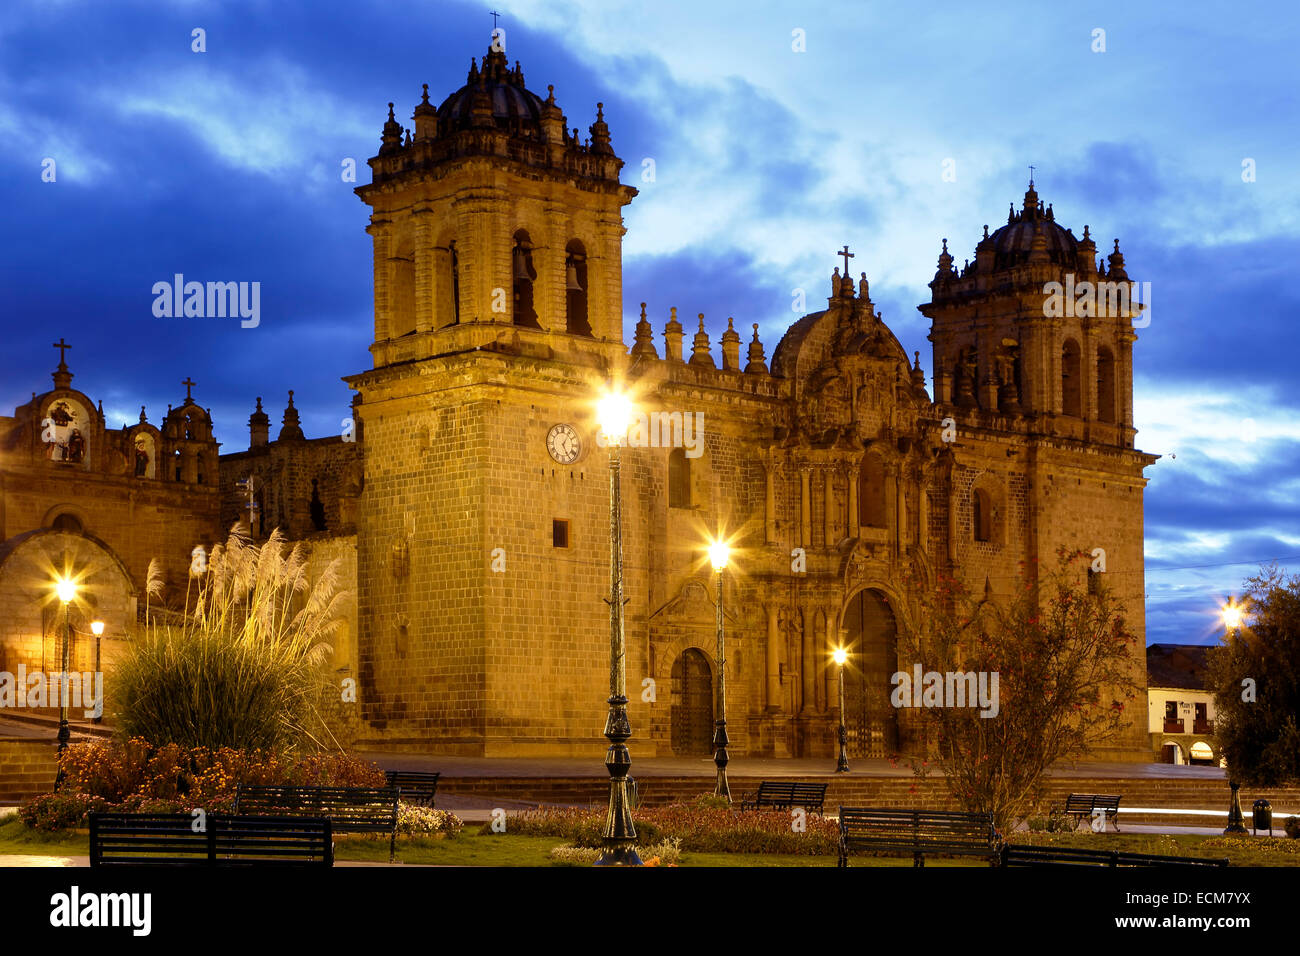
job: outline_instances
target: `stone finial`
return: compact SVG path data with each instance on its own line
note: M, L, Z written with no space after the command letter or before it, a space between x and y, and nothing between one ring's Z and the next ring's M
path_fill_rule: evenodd
M705 366L711 368L717 368L710 351L710 341L704 325L704 313L698 313L699 325L698 330L693 339L692 356L688 364L699 366Z
M146 424L147 420L145 407L146 406L142 405L140 411L139 424Z
M765 361L765 354L763 346L759 338L758 323L752 325L754 333L753 338L748 347L747 357L748 363L743 371L748 374L767 374L768 370Z
M596 121L589 127L591 148L593 152L612 155L613 153L608 125L605 122L603 115L603 103L597 103L598 112Z
M914 388L923 390L925 386L925 375L919 364L919 350L914 352L914 364L910 372L911 382Z
M677 321L677 307L672 307L670 311L670 319L665 328L664 336L665 340L665 358L669 361L683 362L683 343L684 333L682 325Z
M631 355L635 358L645 357L658 359L658 354L653 342L653 331L646 314L646 303L642 301L640 316L636 326L634 345L631 350Z
M300 426L299 413L293 402L293 389L288 392L288 403L282 419L282 428L278 436L278 440L301 440L305 437Z
M403 128L396 122L394 112L394 105L391 101L388 105L388 116L382 130L380 155L385 155L401 148Z
M436 138L437 130L436 108L430 102L428 96L428 83L423 85L422 99L415 109L413 115L413 119L415 123L415 141L424 141Z
M954 273L953 266L953 258L948 251L946 237L942 241L942 250L938 260L938 270L935 278L950 276Z
M1114 241L1114 250L1107 258L1109 265L1108 274L1111 279L1117 281L1124 281L1128 278L1126 273L1124 259L1123 255L1120 251L1118 237Z
M739 351L740 337L734 328L732 317L728 317L728 326L721 338L723 369L730 371L739 371Z

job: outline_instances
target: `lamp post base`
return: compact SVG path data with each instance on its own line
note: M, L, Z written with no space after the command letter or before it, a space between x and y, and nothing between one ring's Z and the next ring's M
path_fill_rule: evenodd
M621 844L613 846L608 845L603 848L602 854L593 865L598 866L643 866L643 862L632 845Z

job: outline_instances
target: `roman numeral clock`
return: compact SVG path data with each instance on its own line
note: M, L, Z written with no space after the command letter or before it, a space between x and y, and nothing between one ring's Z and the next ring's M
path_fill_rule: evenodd
M577 432L572 425L560 423L555 425L549 430L546 441L547 448L552 458L558 463L564 465L573 464L578 458L581 452L581 440Z

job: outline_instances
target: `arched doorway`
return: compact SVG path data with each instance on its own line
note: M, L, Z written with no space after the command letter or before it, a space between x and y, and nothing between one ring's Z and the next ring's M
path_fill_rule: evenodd
M677 755L698 755L710 753L713 728L713 692L711 668L705 655L697 649L687 648L675 661L671 670L672 690L670 717L671 725L670 736L672 751Z
M845 668L845 722L849 755L860 757L884 757L898 750L897 713L890 703L891 679L897 668L896 621L887 599L880 591L865 589L851 597L843 615L845 644L850 656Z

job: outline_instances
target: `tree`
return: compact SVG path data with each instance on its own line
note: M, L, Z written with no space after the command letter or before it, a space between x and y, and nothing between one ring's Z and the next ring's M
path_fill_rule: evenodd
M1003 832L1026 816L1041 797L1042 775L1055 761L1086 756L1095 745L1116 737L1125 726L1125 706L1139 697L1142 688L1134 674L1140 639L1126 627L1122 609L1100 585L1091 594L1081 577L1089 555L1061 551L1058 572L1036 585L1031 581L1004 605L993 600L988 590L978 602L956 581L945 579L926 601L919 636L903 644L926 673L980 673L996 695L996 707L926 706L920 711L922 725L934 739L934 760L956 802L968 811L992 813L996 827Z
M117 726L124 738L141 737L156 745L174 743L187 747L283 749L327 731L316 708L327 688L325 669L332 649L326 640L342 621L342 607L349 594L339 589L337 562L332 562L313 578L309 574L308 553L301 542L290 549L277 529L261 547L232 532L225 546L217 545L201 570L191 576L198 591L183 614L150 615L147 607L144 628L118 661L115 672ZM161 581L152 565L147 597L159 593Z
M1209 685L1215 694L1215 731L1232 778L1249 786L1279 786L1300 780L1300 616L1300 575L1287 576L1275 566L1268 566L1245 582L1245 597L1253 622L1207 655Z

